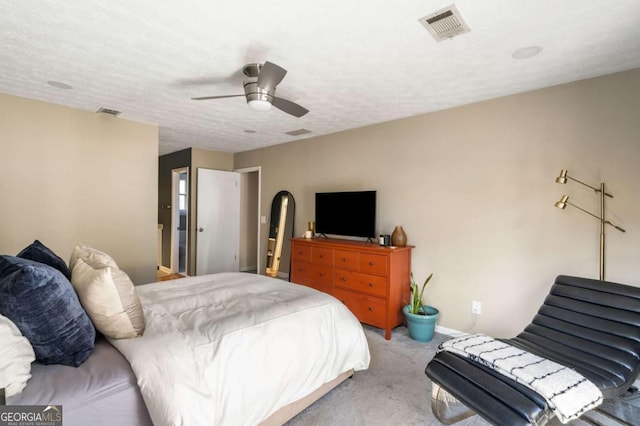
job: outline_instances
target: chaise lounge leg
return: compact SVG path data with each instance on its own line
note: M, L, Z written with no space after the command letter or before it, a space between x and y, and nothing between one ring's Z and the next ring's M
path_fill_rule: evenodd
M471 410L458 401L439 385L432 383L431 409L433 414L439 422L446 425L450 425L458 422L477 414L472 410ZM450 404L456 404L462 408L462 412L449 417L447 416L447 412L450 411Z

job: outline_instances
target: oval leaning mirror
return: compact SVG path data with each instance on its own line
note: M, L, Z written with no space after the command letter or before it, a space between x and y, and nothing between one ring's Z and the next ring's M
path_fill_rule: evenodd
M294 234L295 201L293 195L287 191L280 191L274 197L272 202L270 223L267 247L266 276L277 277L280 270L289 272L290 258L290 239Z

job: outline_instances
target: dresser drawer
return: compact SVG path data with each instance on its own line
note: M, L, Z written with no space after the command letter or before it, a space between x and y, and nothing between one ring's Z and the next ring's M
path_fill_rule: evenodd
M312 274L314 278L313 279L319 282L329 285L333 286L333 268L319 265L311 265Z
M320 265L333 266L333 251L332 249L313 247L311 253L312 263Z
M387 281L386 277L366 274L355 272L335 269L334 285L348 290L353 290L381 297L387 297Z
M384 326L386 311L386 303L384 299L352 292L334 287L334 297L343 302L352 313L357 317L359 321L376 326Z
M297 263L292 273L294 282L299 282L299 280L310 280L332 286L333 284L333 272L332 268L324 266L305 263Z
M359 271L364 273L371 274L386 276L388 271L387 266L387 256L364 253L360 254Z
M335 264L336 268L351 270L358 270L359 264L359 252L339 250L335 250L335 256L334 254Z
M294 244L292 254L292 256L295 262L304 262L311 263L311 257L312 247L308 245L300 244Z

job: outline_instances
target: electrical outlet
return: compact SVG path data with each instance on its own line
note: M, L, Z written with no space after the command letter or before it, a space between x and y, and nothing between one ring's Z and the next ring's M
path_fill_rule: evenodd
M472 301L472 309L471 307L472 314L480 315L482 312L482 306L480 301Z

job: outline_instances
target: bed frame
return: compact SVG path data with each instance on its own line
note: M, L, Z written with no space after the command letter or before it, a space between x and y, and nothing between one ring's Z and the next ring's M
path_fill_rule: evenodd
M297 401L291 403L281 408L259 424L262 426L278 426L285 423L294 417L347 379L352 377L354 373L353 369L340 374L340 375L332 381L326 383L307 396Z

